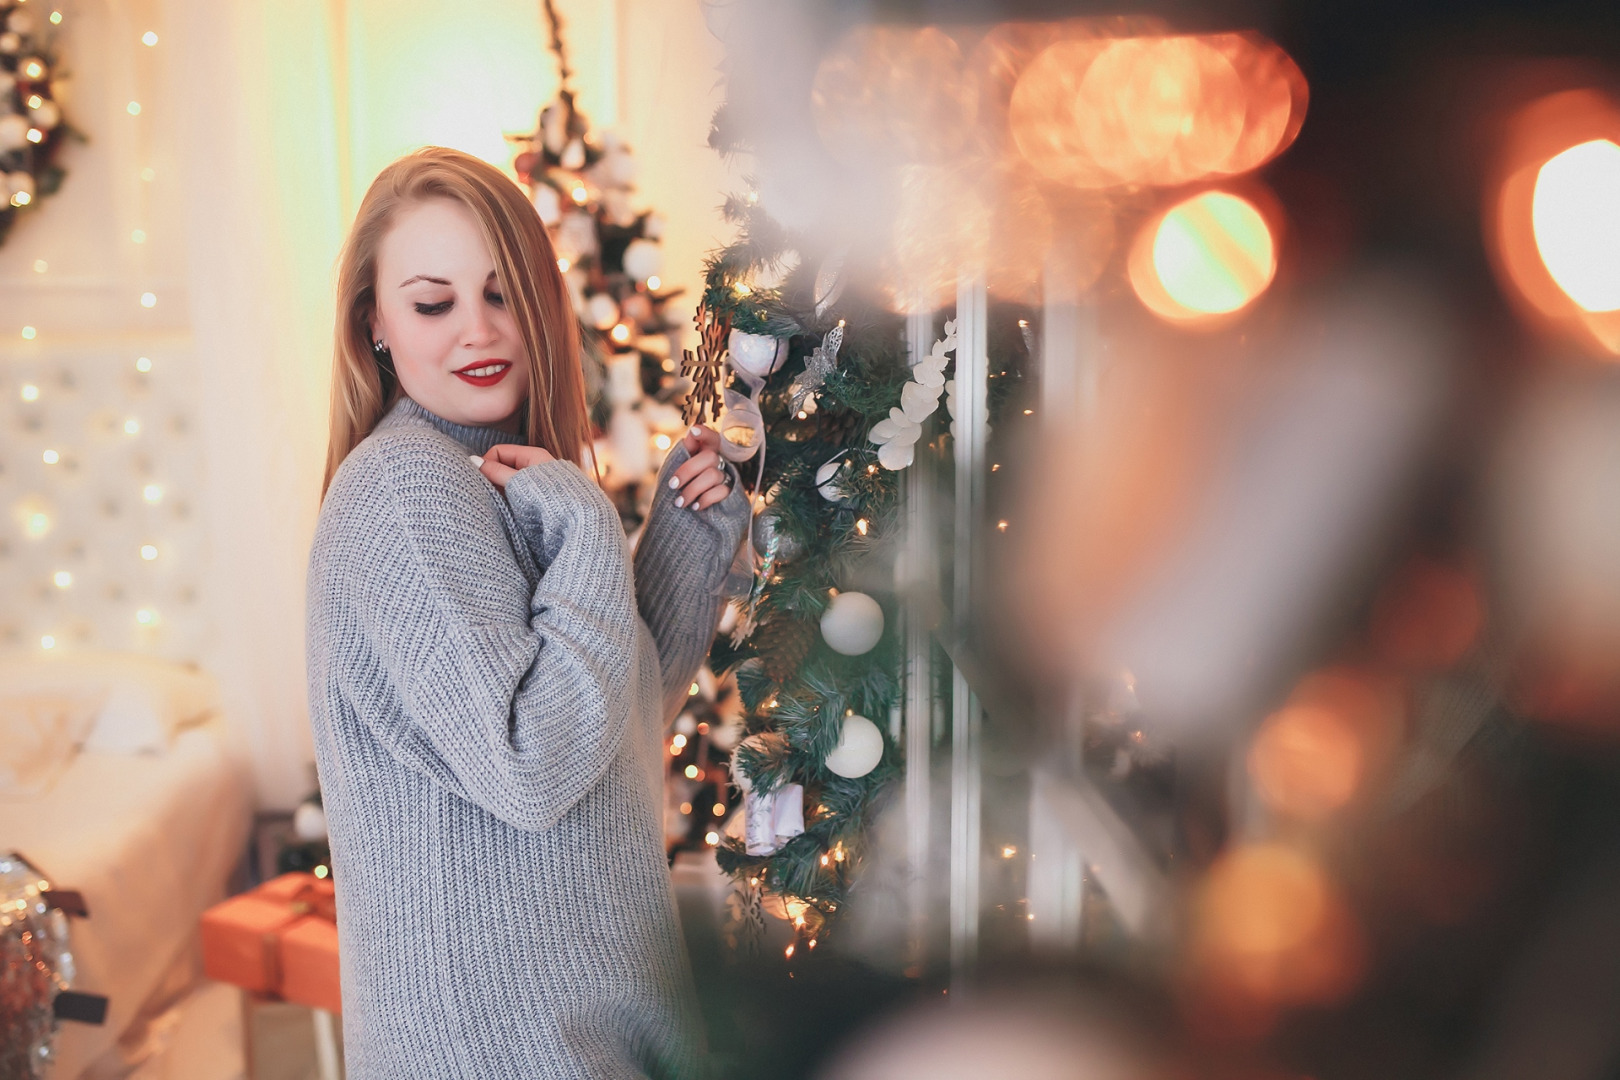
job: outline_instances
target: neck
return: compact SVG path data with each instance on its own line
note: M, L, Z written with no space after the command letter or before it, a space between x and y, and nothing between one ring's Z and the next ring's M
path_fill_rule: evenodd
M462 425L442 418L408 397L402 397L390 413L408 416L426 421L467 448L470 453L484 454L494 445L523 440L513 437L519 433L517 416L497 425Z

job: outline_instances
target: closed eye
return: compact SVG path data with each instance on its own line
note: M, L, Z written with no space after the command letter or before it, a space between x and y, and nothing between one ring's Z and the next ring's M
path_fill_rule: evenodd
M498 306L504 306L504 298L500 293L494 292L487 292L486 299L492 304Z
M415 310L420 314L427 316L441 315L449 311L453 302L449 300L431 304L419 303L415 304Z

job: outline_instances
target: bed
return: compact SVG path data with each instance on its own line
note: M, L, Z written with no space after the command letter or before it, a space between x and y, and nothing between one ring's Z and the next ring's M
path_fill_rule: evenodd
M221 897L241 857L251 815L251 786L219 711L211 680L182 666L116 654L88 654L64 658L0 657L0 735L13 749L9 763L0 756L0 851L18 851L58 887L79 891L90 917L73 920L74 990L109 999L105 1024L61 1023L52 1080L125 1077L158 1080L240 1077L243 1073L237 999L202 981L197 943L198 917Z

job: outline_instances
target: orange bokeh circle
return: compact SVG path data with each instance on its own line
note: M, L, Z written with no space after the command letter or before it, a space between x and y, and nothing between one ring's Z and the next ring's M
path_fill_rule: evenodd
M1505 290L1521 312L1537 326L1577 341L1593 352L1611 357L1620 356L1620 310L1588 311L1557 281L1545 258L1542 244L1538 238L1535 211L1537 187L1545 166L1564 153L1585 144L1606 141L1620 144L1620 106L1610 97L1594 89L1576 89L1545 96L1516 113L1509 121L1488 189L1483 226L1491 262Z
M1150 185L1176 186L1252 170L1282 151L1293 139L1302 123L1308 96L1304 76L1280 48L1256 35L1144 35L1066 39L1050 45L1024 67L1009 97L1008 122L1014 142L1027 161L1048 180L1083 188Z

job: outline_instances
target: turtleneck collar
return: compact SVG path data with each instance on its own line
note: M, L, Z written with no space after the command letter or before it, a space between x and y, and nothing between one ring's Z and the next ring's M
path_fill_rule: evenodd
M430 411L408 397L401 397L388 414L391 419L414 419L427 422L465 447L472 453L482 455L495 445L503 443L525 443L521 434L502 431L492 427L460 425L447 420Z

